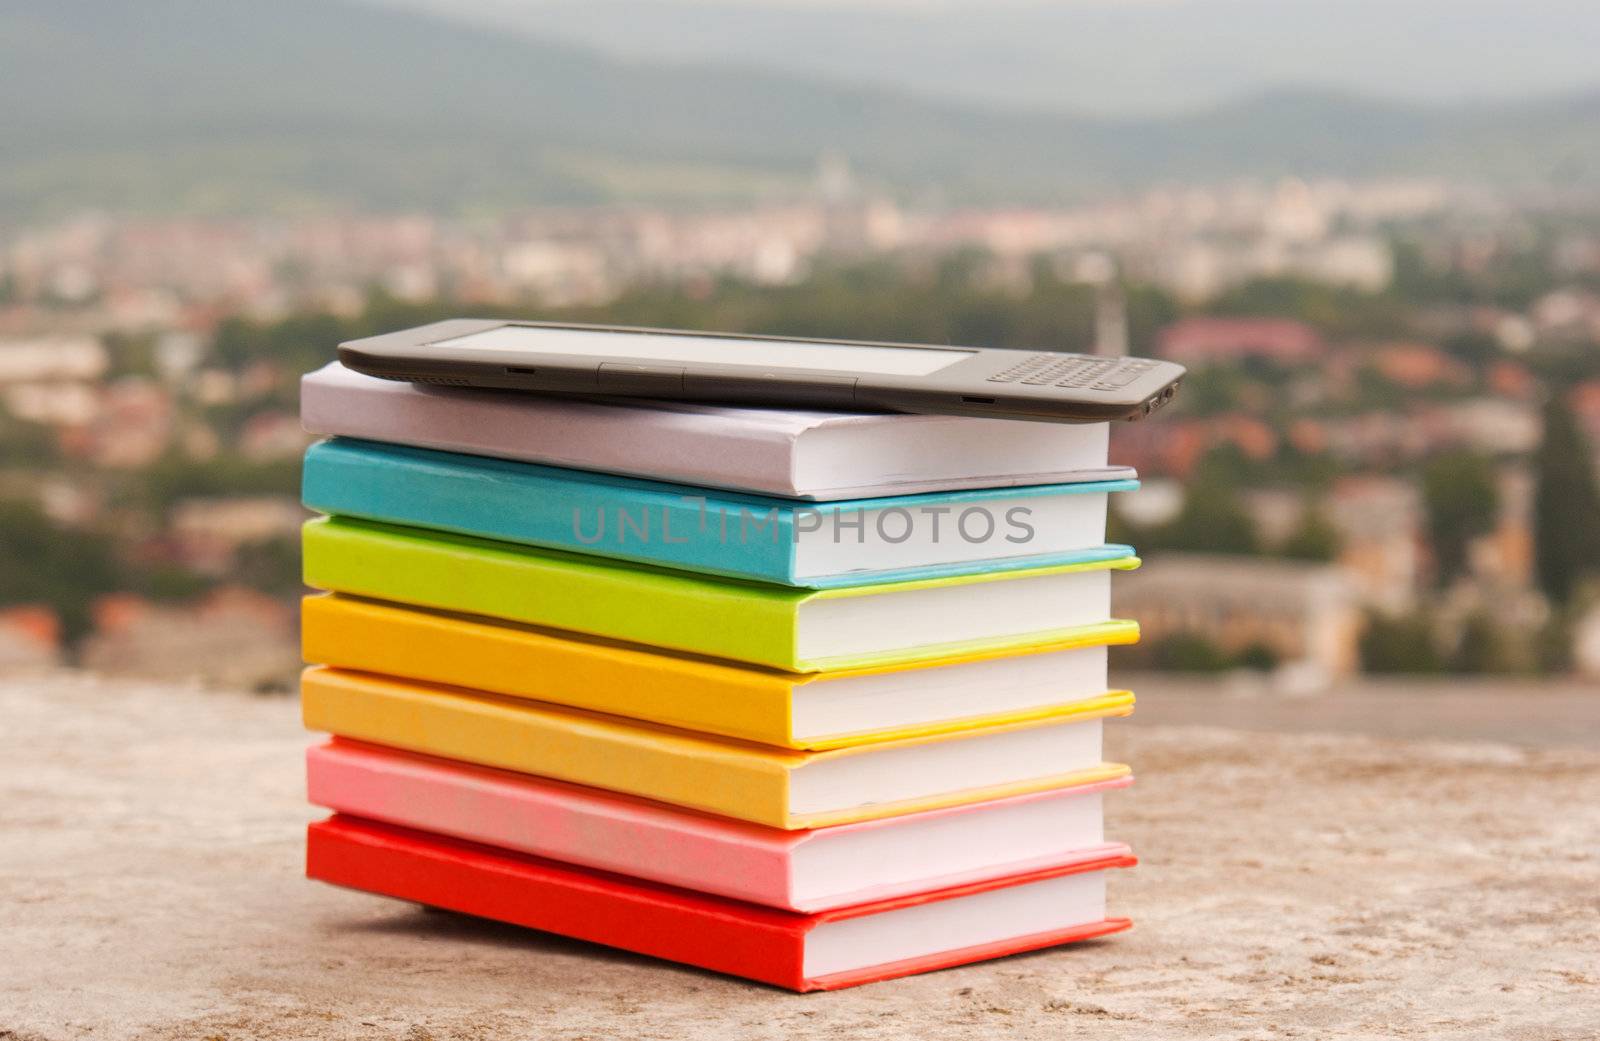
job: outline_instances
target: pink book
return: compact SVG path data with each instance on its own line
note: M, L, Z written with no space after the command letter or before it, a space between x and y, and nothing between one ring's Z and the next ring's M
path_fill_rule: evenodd
M557 397L506 391L425 386L367 376L333 363L301 379L301 418L306 429L314 434L346 437L807 500L837 500L971 489L1129 479L1132 469L1108 465L1109 424L1026 423L985 418L768 409L675 402Z
M787 831L691 812L591 789L336 738L306 751L309 801L346 814L788 910L816 912L1128 854L1124 844L1104 842L1102 822L1102 794L1132 782L1127 778L860 823L806 831Z

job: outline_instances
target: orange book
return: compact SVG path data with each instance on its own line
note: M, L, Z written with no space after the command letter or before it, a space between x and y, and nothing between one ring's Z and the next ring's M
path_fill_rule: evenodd
M567 708L368 674L313 666L302 679L302 708L306 727L345 738L639 796L664 803L786 829L804 829L904 814L1124 776L1128 768L1102 761L1101 729L1104 718L1130 714L1133 695L1120 691L1069 706L1053 716L957 732L814 752L780 749Z
M1116 621L1083 627L1072 635L1010 649L969 653L897 667L883 666L810 673L794 673L508 623L341 596L310 596L303 602L303 650L306 661L563 705L787 748L820 750L1049 717L1074 704L1107 694L1107 646L1134 642L1139 630L1133 622Z

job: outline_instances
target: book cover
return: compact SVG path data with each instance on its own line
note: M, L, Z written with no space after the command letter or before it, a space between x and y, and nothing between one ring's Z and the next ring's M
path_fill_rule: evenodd
M310 446L304 460L302 483L304 505L319 512L433 529L750 580L817 589L1122 557L1132 553L1128 546L1103 546L1107 494L1137 488L1137 481L1088 482L812 503L365 441L338 439Z
M1088 480L1116 480L1135 476L1131 468L1107 466L1108 424L1041 424L977 418L750 408L658 401L585 399L418 385L366 376L333 363L301 379L301 419L306 429L315 434L356 438L787 497L824 500Z
M783 911L358 819L338 816L308 825L306 877L337 885L568 936L801 991L837 989L1105 935L1130 927L1127 919L1107 918L971 946L941 947L916 956L823 975L807 974L807 940L830 923L861 921L925 905L976 898L992 892L1135 865L1133 856L1116 856L983 883L808 915Z
M973 776L1007 776L1006 781L968 785L959 761L1004 736L1027 732L1022 739L1045 738L1133 711L1134 697L1125 690L1069 706L1053 717L998 724L975 730L817 752L800 752L736 741L557 706L494 697L460 689L314 666L304 671L301 687L302 717L307 729L365 742L609 790L787 830L823 827L1116 778L1128 774L1127 766L1099 762L1098 728L1092 734L1093 762L1060 766L1052 756L1047 772L1016 776L1018 770L1033 771L1032 763L1010 769L988 768ZM838 779L809 809L795 810L796 775L820 766ZM919 749L936 756L944 771L933 780L914 784L909 753ZM886 798L875 795L878 779L863 756L883 764L894 753L894 791L914 794Z
M920 685L945 682L946 667L1010 656L1039 655L1101 645L1131 644L1138 638L1138 625L1129 621L1111 621L1043 642L935 659L897 668L884 666L815 673L796 673L659 650L597 638L336 595L305 597L302 606L302 649L306 662L397 676L545 702L784 747L817 750L961 730L1019 717L1019 713L986 710L984 699L948 718L839 733L796 733L794 700L798 693L849 678L901 672ZM1019 718L1047 717L1069 702L1102 695L1104 689L1063 689L1051 700Z
M1079 844L1062 835L1060 806L1083 804L1099 818L1098 795L1132 784L1127 776L1072 787L824 829L789 831L673 808L663 804L590 788L340 739L306 749L307 791L311 803L340 813L788 910L813 911L939 889L1128 852L1125 846L1092 836ZM836 884L840 868L803 856L820 843L836 846L865 838L875 855L843 884ZM886 843L903 854L898 858L881 855ZM985 842L1005 831L1008 843Z
M884 629L901 644L860 644L877 634L859 625L851 636L859 649L836 653L825 640L808 647L801 639L800 615L808 603L959 588L970 599L980 584L1133 569L1139 562L1133 557L858 587L806 590L710 577L463 536L343 518L317 518L305 524L303 539L304 581L313 588L491 617L803 672L897 664L1041 642L1071 635L1069 629L1109 620L1109 605L1103 584L1081 609L1069 602L1059 606L1074 618L1066 624L1011 631L1006 627L976 637L914 642L929 627L929 612L883 619ZM979 628L999 625L999 611L973 611L960 620ZM1006 590L989 590L1004 601ZM1014 586L1019 598L1028 587ZM1017 612L1026 605L1008 603Z

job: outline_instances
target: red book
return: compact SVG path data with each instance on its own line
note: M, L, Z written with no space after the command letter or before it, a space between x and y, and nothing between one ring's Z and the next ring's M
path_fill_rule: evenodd
M1106 871L1136 863L1132 856L1113 856L967 885L812 914L785 911L337 814L308 828L307 877L356 889L569 936L802 991L836 989L1090 938L1129 928L1129 920L1104 917Z

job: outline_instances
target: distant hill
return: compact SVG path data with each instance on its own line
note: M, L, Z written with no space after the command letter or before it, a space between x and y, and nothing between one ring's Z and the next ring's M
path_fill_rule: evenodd
M837 81L876 84L952 101L1104 116L1163 115L1200 110L1290 83L1314 83L1333 89L1417 102L1526 98L1600 86L1594 43L1600 36L1600 7L1588 0L988 0L980 3L930 0L371 0L389 6L408 6L639 60L737 64Z
M1063 201L1112 186L1247 174L1432 172L1467 178L1591 183L1600 180L1600 94L1476 110L1408 108L1315 92L1279 93L1182 119L1109 121L964 108L876 88L840 86L742 69L641 64L402 11L333 0L13 0L0 8L0 214L22 220L76 207L206 212L327 207L468 209L617 200L703 201L790 191L804 182L822 150L837 149L868 179L896 191L961 199Z

